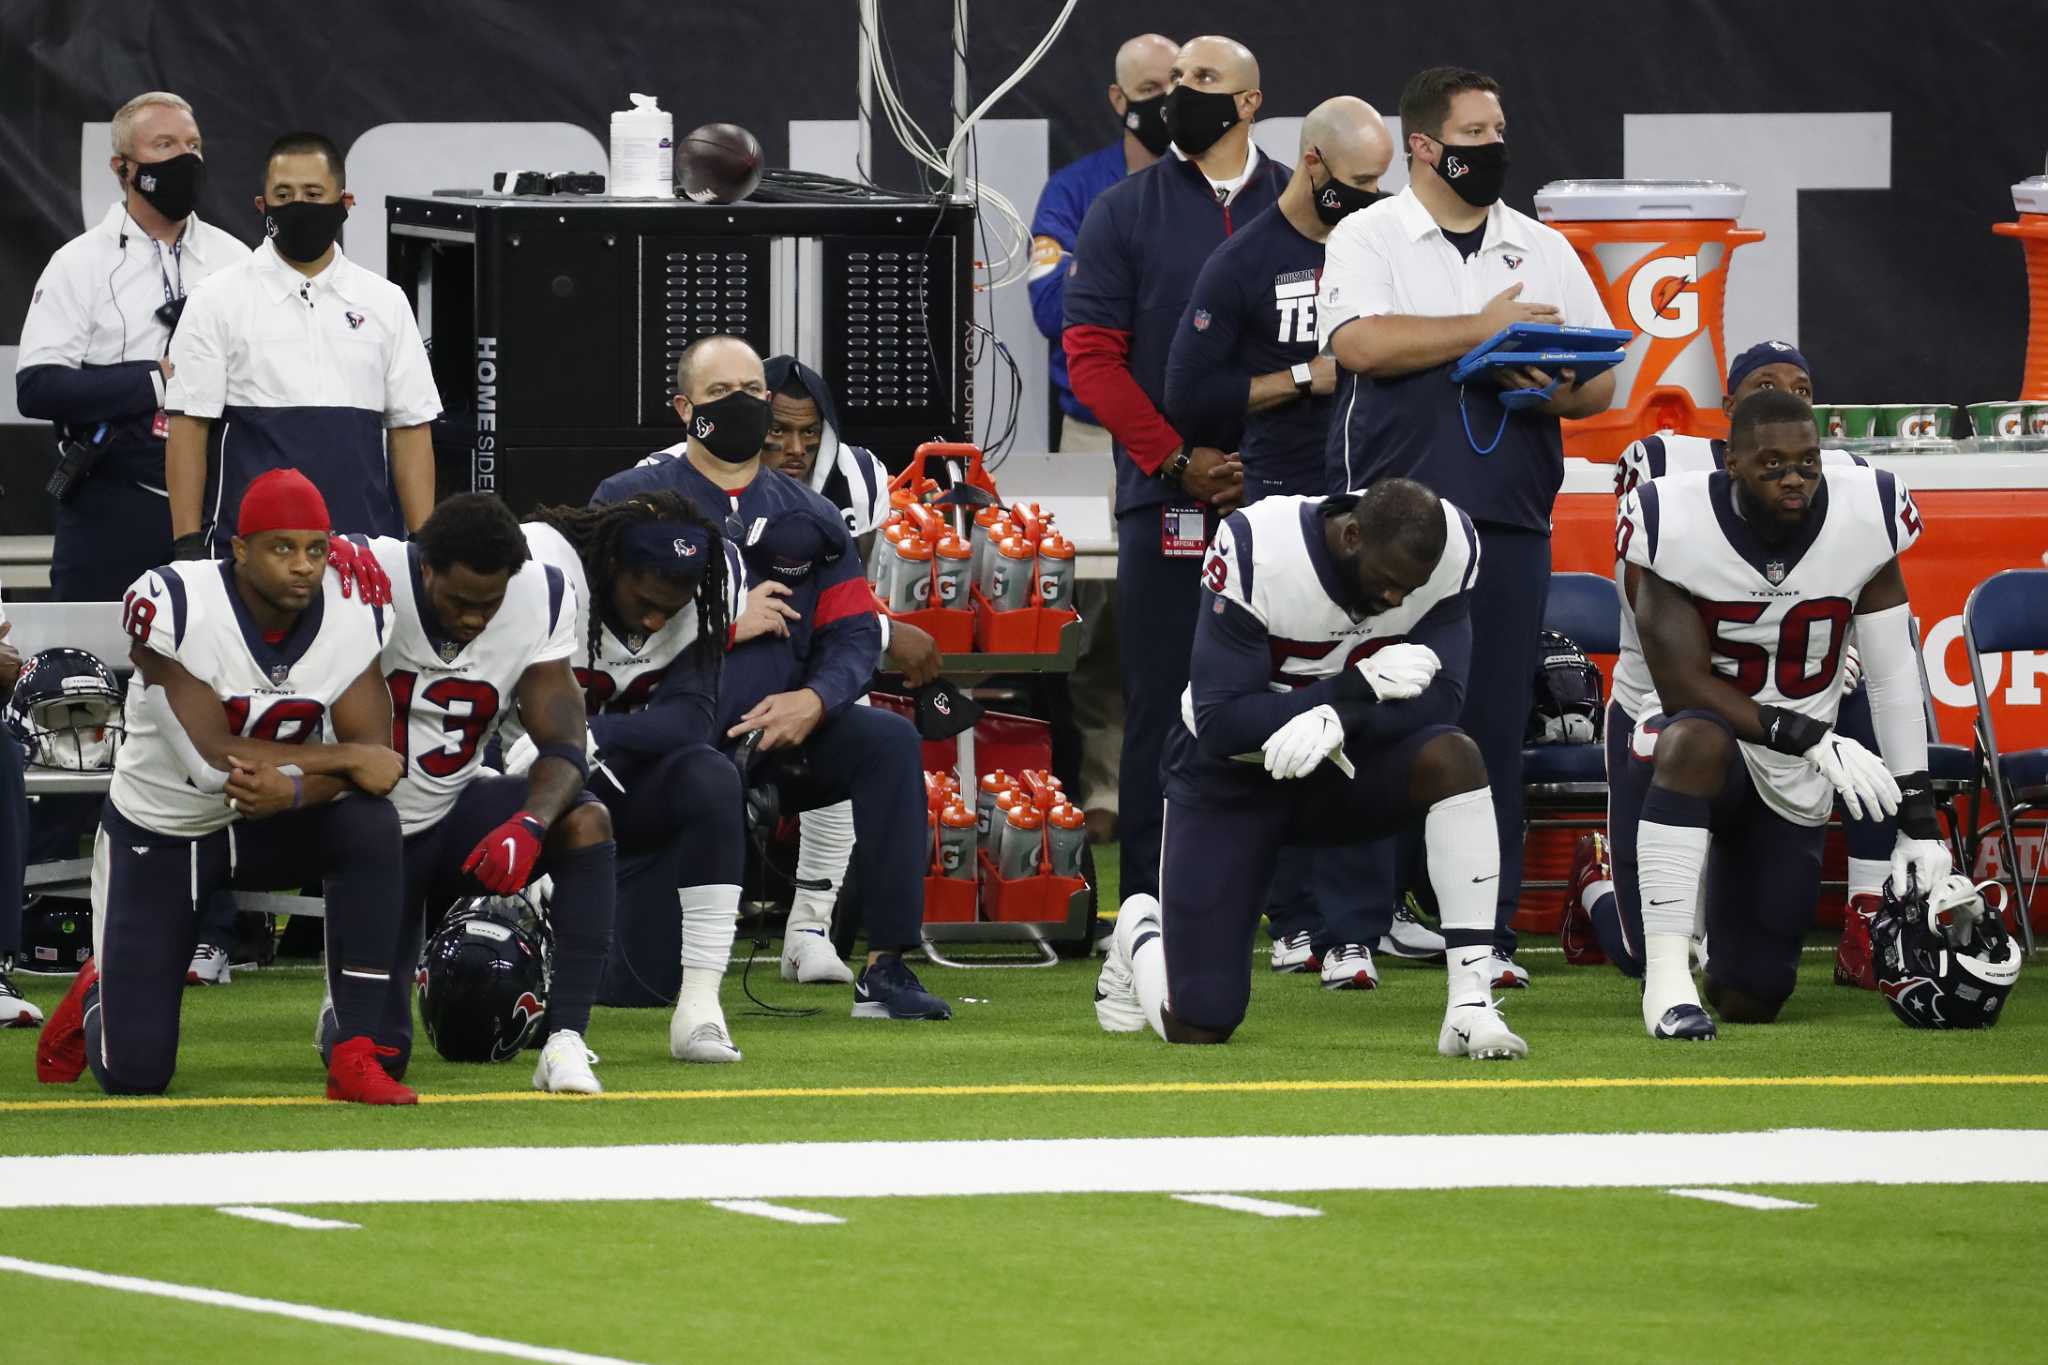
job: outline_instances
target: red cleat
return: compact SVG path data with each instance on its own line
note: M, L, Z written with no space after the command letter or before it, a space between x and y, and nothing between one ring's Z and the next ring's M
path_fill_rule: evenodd
M1870 925L1881 904L1881 896L1868 894L1851 897L1844 911L1842 933L1835 956L1834 984L1868 990L1877 990Z
M38 1081L48 1084L74 1083L86 1069L87 1059L84 1026L84 998L88 990L98 979L96 960L89 958L80 969L66 995L45 1023L38 1040L35 1065Z
M1561 950L1568 964L1576 966L1597 966L1609 961L1600 945L1591 916L1584 904L1584 892L1592 885L1602 881L1612 882L1613 875L1605 838L1596 832L1581 836L1576 846L1572 872L1566 891L1563 914L1559 932Z
M369 1036L358 1036L337 1044L332 1051L326 1094L330 1100L379 1105L412 1105L418 1102L417 1092L392 1079L380 1063L379 1057L397 1057L399 1049L379 1046Z

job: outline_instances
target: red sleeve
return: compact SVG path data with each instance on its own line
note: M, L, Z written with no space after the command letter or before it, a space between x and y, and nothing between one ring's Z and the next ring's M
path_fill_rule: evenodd
M1120 443L1136 465L1150 475L1183 443L1182 437L1156 408L1133 377L1128 364L1130 332L1101 326L1077 325L1064 329L1062 341L1068 361L1070 385L1074 394Z
M833 622L849 616L874 614L877 606L876 599L864 577L852 577L826 588L819 594L813 617L814 628L821 628Z

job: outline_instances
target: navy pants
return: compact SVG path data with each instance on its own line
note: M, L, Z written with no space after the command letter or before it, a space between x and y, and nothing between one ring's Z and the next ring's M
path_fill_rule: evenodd
M1119 819L1123 895L1157 892L1161 851L1162 757L1167 735L1181 726L1180 700L1188 681L1196 618L1200 603L1200 558L1167 558L1161 551L1163 505L1153 505L1119 514L1117 577L1119 644L1125 716L1119 775Z
M55 532L50 573L52 600L69 602L120 601L128 588L145 572L170 561L172 535L167 497L146 491L126 478L102 476L87 478L68 502L55 504Z
M1165 937L1169 1004L1176 1018L1195 1028L1227 1034L1243 1019L1249 1001L1252 949L1262 906L1283 844L1323 849L1355 847L1360 841L1394 833L1417 823L1426 812L1409 799L1411 771L1423 746L1454 728L1435 725L1379 749L1353 754L1357 777L1348 779L1327 763L1305 779L1283 782L1230 775L1210 783L1178 779L1176 790L1193 799L1169 798L1165 804L1160 900ZM1195 742L1183 725L1168 741L1169 753L1191 748ZM1176 771L1193 772L1193 763L1179 762Z
M1375 945L1380 937L1391 931L1393 906L1398 894L1395 844L1388 840L1371 840L1347 845L1318 848L1287 847L1280 853L1267 904L1267 915L1274 938L1307 931L1318 955L1342 944Z
M24 786L23 751L10 735L0 732L0 959L16 957L21 949L21 912L24 898L23 881L27 860L29 806Z
M391 978L376 1031L377 1043L399 1049L399 1058L383 1062L395 1079L404 1077L413 1036L412 991L425 933L438 925L450 905L462 899L490 894L461 866L484 836L523 809L529 791L526 777L488 775L470 780L442 820L403 839L403 913ZM551 875L555 888L547 919L554 944L547 1027L585 1033L608 946L614 912L614 844L604 843L560 853L544 848L531 876ZM570 807L597 799L585 790Z
M920 740L912 723L896 713L854 704L822 723L801 747L808 776L779 780L782 810L787 815L852 800L856 838L851 869L860 891L860 906L870 950L899 951L921 943L928 828Z
M1738 749L1732 757L1720 792L1711 804L1710 842L1703 887L1709 977L1759 1000L1783 1002L1793 991L1803 935L1812 922L1819 893L1824 827L1807 827L1785 819L1765 804ZM1640 811L1652 785L1656 736L1669 722L1662 716L1646 717L1639 731L1618 705L1608 703L1606 737L1609 794L1608 834L1616 894L1598 901L1591 912L1603 948L1624 973L1640 978L1643 971L1643 938L1637 852ZM1678 717L1724 724L1707 712L1685 711Z
M599 997L600 1004L653 1007L673 1003L680 988L681 923L676 892L679 886L739 885L744 874L744 821L738 772L729 759L706 745L674 751L648 763L608 759L591 775L590 789L610 810L618 852L616 918Z
M1476 523L1482 560L1470 604L1473 646L1465 704L1458 724L1480 748L1494 800L1500 847L1500 877L1495 936L1496 947L1512 953L1516 940L1511 924L1520 897L1524 845L1523 742L1533 698L1533 682L1551 577L1551 545L1548 533L1487 523Z
M394 807L385 799L356 794L322 805L257 821L241 821L196 840L158 834L131 823L108 802L95 848L94 908L99 920L98 982L86 993L85 1021L88 1061L107 1093L159 1093L168 1086L174 1073L186 969L196 941L197 910L211 893L227 886L247 890L293 889L313 879L325 881L327 969L340 1038L372 1033L392 969L402 886L399 821ZM409 991L412 975L410 962L398 974Z

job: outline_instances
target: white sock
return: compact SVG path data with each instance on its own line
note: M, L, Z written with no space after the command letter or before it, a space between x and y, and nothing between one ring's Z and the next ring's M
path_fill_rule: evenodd
M1646 1029L1653 1030L1668 1010L1679 1005L1700 1005L1691 970L1691 953L1693 942L1690 933L1645 932L1645 970L1642 1014Z
M1151 921L1137 931L1137 943L1131 954L1134 988L1147 1019L1155 1034L1164 1040L1163 1010L1167 1000L1168 982L1163 940L1163 919L1157 899L1141 893L1126 900L1118 915L1135 915Z
M1491 790L1483 788L1444 799L1429 808L1424 819L1424 839L1432 886L1437 896L1442 929L1448 932L1463 930L1493 932L1499 888L1500 851Z
M682 987L677 1001L680 1012L717 1015L719 986L731 956L741 888L732 884L710 884L680 889Z
M1694 930L1695 910L1710 837L1705 826L1671 825L1645 820L1639 826L1637 853L1641 913L1646 940L1662 933L1689 938Z
M1476 1003L1491 1004L1492 950L1491 945L1480 945L1447 949L1446 957L1448 1005L1454 1007Z
M799 819L801 835L795 875L800 885L793 898L787 931L814 928L828 931L837 891L844 883L855 841L852 807L850 801L800 813ZM828 890L807 889L801 883L828 882Z
M1889 860L1861 859L1852 857L1847 860L1847 894L1852 898L1859 896L1881 897L1890 870Z

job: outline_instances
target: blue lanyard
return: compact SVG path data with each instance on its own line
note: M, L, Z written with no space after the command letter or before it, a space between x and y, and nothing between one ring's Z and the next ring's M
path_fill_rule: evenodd
M1461 421L1470 446L1476 454L1483 456L1490 455L1497 446L1504 433L1505 427L1512 414L1505 406L1500 423L1492 440L1483 448L1479 446L1471 431L1465 404L1466 385L1460 385L1460 393L1459 404Z

